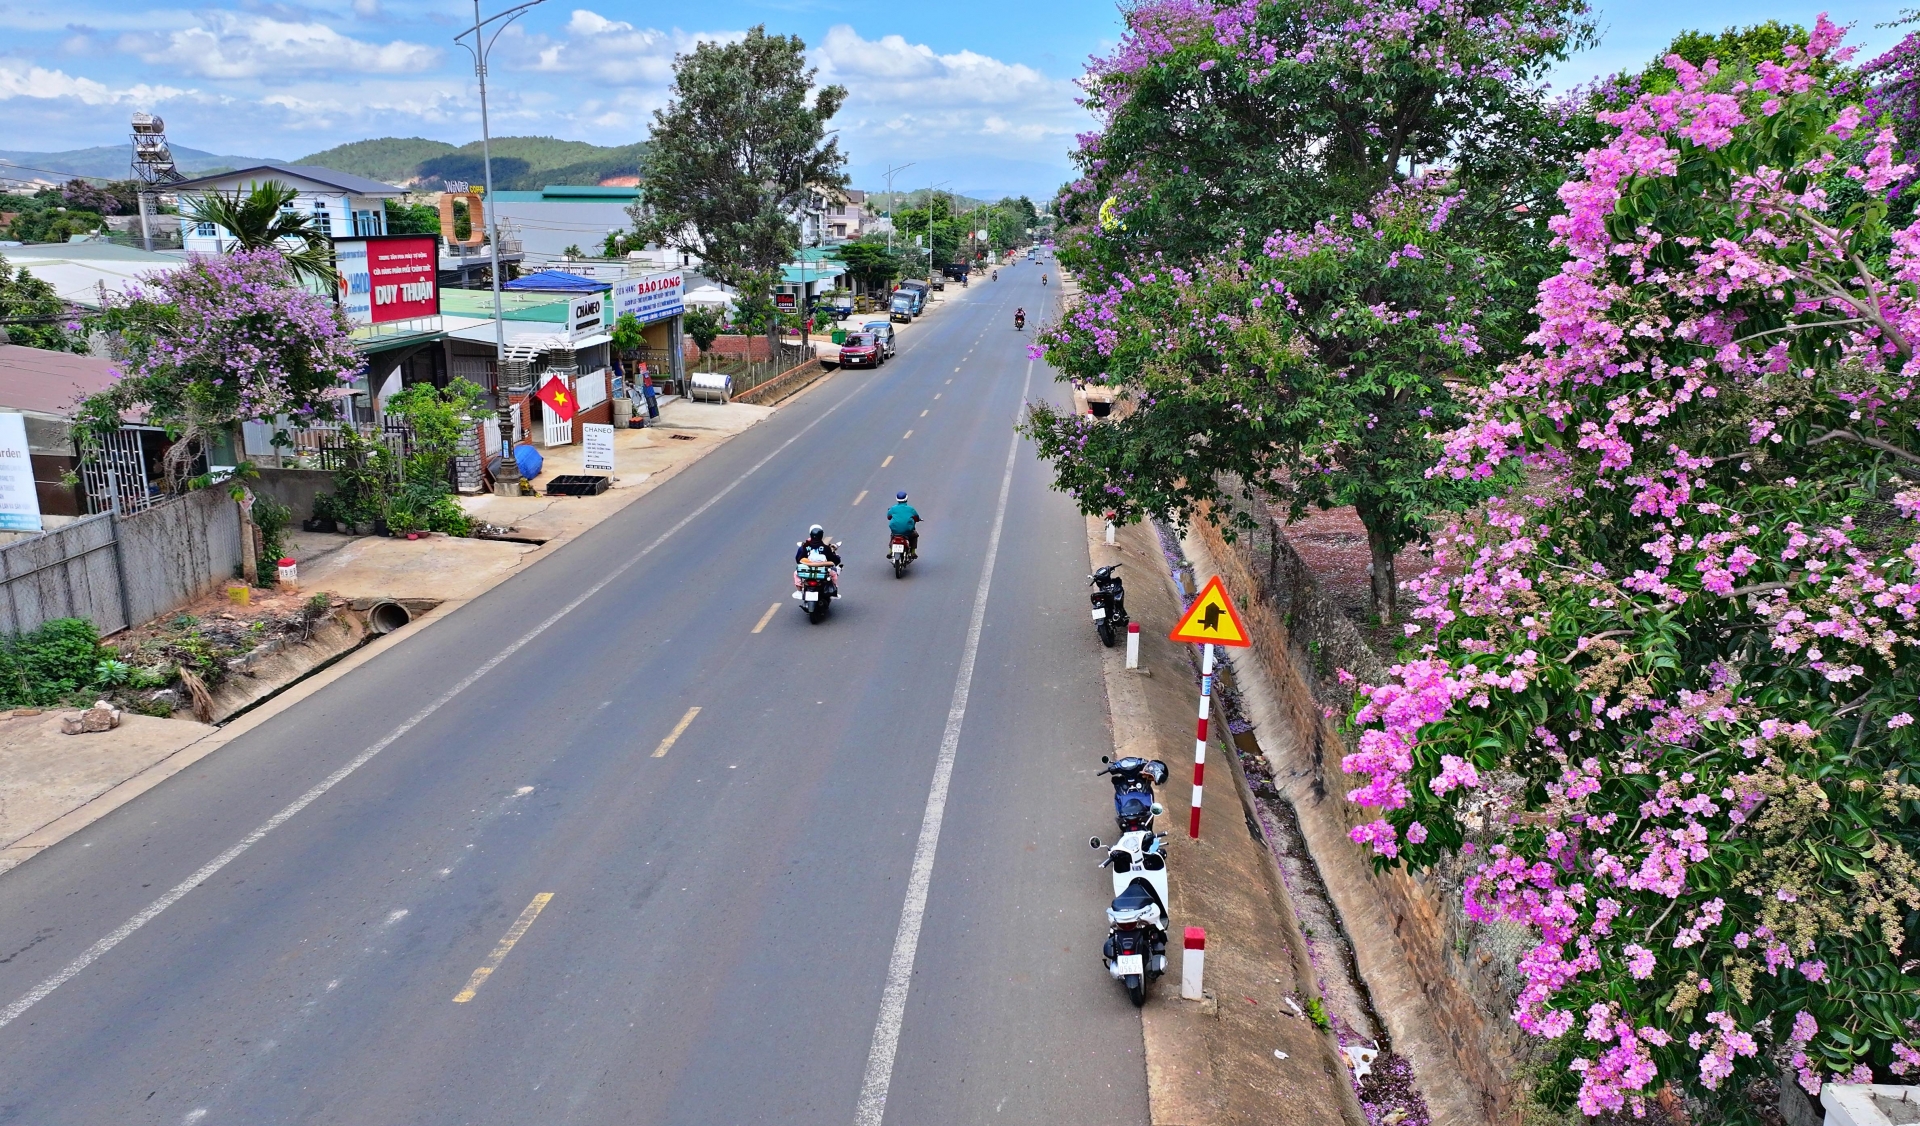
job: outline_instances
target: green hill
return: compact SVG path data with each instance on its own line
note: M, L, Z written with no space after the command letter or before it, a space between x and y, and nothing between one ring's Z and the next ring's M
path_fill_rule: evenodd
M548 137L504 137L491 140L495 190L536 190L550 184L595 185L608 178L636 175L644 143L621 146L603 146ZM315 164L390 182L436 188L448 181L463 181L476 185L485 182L480 142L457 147L447 143L416 138L381 138L343 145L302 159L296 163Z
M452 144L421 138L396 138L388 137L350 143L307 156L294 163L315 165L391 183L402 184L414 178L420 165L428 160L456 150Z

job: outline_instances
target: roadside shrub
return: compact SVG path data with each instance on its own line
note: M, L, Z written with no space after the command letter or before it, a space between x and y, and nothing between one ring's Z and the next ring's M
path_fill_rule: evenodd
M50 706L95 684L101 659L97 629L83 618L55 619L26 634L9 637L0 648L0 704L7 706Z
M256 494L252 510L252 520L259 533L261 550L258 571L258 585L271 587L276 578L276 562L286 554L287 548L284 537L292 518L292 508Z

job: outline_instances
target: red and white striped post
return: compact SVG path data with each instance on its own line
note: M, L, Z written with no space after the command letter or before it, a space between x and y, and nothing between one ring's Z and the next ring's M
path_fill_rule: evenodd
M1203 646L1202 673L1194 761L1193 787L1190 814L1190 839L1199 839L1200 833L1204 769L1207 748L1211 692L1213 678L1215 645L1208 643Z
M1206 934L1204 928L1190 926L1185 928L1181 994L1184 999L1198 1001L1204 999L1203 986L1203 976Z
M1141 631L1138 622L1129 622L1128 629L1125 668L1130 670L1139 668L1139 655Z

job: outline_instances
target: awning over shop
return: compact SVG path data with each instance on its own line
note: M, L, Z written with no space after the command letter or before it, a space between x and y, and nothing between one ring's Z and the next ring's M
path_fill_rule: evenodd
M559 270L542 270L505 283L501 289L515 292L586 293L611 289L611 284Z

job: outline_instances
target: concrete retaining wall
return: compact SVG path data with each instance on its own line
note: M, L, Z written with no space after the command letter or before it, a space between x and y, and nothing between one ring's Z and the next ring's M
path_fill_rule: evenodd
M733 401L757 405L772 405L794 394L828 374L818 359L814 359L802 364L733 397Z
M222 488L215 487L167 501L125 520L106 514L83 518L43 535L0 546L0 633L25 633L55 618L80 617L91 620L104 635L167 613L228 581L240 567L242 543L238 507Z
M333 473L319 470L260 468L258 480L250 484L255 493L290 508L294 525L311 518L313 514L313 505L317 497L335 492Z

